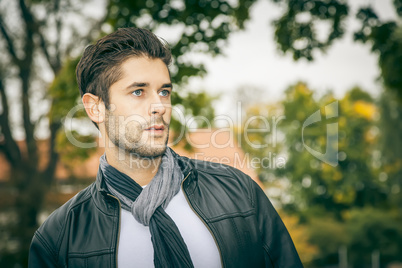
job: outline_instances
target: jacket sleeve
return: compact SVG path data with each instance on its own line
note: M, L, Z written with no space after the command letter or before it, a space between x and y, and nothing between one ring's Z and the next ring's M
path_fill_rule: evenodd
M50 247L45 240L40 234L37 230L32 240L29 252L28 268L35 268L58 267L55 257L55 256L50 249Z
M257 209L258 226L261 233L265 257L266 267L290 267L294 268L303 267L301 261L291 238L287 230L280 217L264 192L255 182L251 180L255 205Z

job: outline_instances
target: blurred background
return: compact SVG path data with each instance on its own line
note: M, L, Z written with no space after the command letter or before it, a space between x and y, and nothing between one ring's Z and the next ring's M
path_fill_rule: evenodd
M175 60L170 68L175 89L172 99L176 109L171 126L172 146L181 153L194 156L198 152L213 161L223 162L225 154L213 148L200 150L199 145L209 141L232 148L223 148L224 152L231 155L228 163L245 171L262 186L280 213L295 243L305 267L402 267L402 83L402 0L204 0L200 1L190 0L0 0L0 267L26 267L30 242L34 232L50 213L94 180L102 149L97 149L98 133L80 107L79 91L75 79L75 67L85 47L99 38L121 27L145 27L169 42ZM312 124L306 124L313 114L316 119ZM197 135L207 128L206 135ZM333 152L329 159L326 152Z

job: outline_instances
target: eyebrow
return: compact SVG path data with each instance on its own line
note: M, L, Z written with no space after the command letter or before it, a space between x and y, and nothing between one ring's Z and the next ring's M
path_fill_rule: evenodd
M127 89L141 87L148 87L149 85L149 83L139 82L135 82L131 84L127 87Z
M128 89L142 87L149 87L149 83L143 82L135 82L133 83L126 88ZM166 83L162 85L161 88L173 88L172 83Z
M172 83L165 83L167 84L163 84L161 88L172 88L172 86L173 88Z

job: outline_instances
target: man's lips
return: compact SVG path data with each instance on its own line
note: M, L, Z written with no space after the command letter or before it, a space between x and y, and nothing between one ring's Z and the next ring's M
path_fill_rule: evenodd
M165 129L164 125L154 125L144 130L153 131L151 130L156 131L163 131Z

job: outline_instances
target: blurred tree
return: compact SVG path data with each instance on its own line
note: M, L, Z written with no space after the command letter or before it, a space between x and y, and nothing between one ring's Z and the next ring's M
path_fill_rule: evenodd
M402 106L399 102L395 92L388 92L383 93L380 99L380 103L381 119L379 123L380 135L379 146L380 148L377 153L381 166L378 170L378 177L381 182L388 187L387 191L391 193L390 200L399 210L400 215L402 215L402 197L401 193L402 183L402 149L402 140L401 136L402 130Z
M385 86L376 109L372 107L372 101L361 95L356 100L356 94L350 94L348 102L344 98L340 103L341 113L345 112L346 118L341 115L339 119L339 126L352 124L354 130L346 129L340 132L339 140L340 146L350 146L340 150L339 158L340 182L345 176L351 183L341 184L350 187L349 194L341 189L342 193L338 199L351 200L360 207L368 205L374 206L377 210L371 211L372 215L364 208L353 213L356 226L354 240L350 245L357 253L352 258L353 263L360 266L359 260L363 258L369 258L370 250L375 250L376 241L389 241L383 244L394 242L392 246L387 249L381 248L380 253L386 259L398 260L395 248L400 251L400 238L389 234L398 232L396 228L388 226L401 219L402 211L402 198L400 194L402 183L402 135L402 79L400 75L402 71L402 28L401 24L402 12L402 0L392 0L396 16L389 20L381 19L377 14L376 10L372 8L369 1L360 7L355 14L351 14L348 4L352 1L334 0L330 1L318 0L276 0L284 5L285 9L281 18L273 22L276 29L275 37L281 52L290 52L295 60L304 58L310 61L314 59L315 51L325 51L337 39L341 38L344 34L346 25L345 21L348 16L355 16L360 22L361 27L354 34L354 40L370 46L372 52L378 56L378 65L381 72L380 80ZM399 216L390 220L387 213L394 208L398 208ZM369 114L379 117L379 121L373 124ZM389 224L378 223L380 218L389 219ZM325 31L321 26L330 23L329 30ZM324 196L328 194L328 189L321 188ZM319 38L323 32L327 38ZM345 204L346 208L351 207L352 203ZM384 228L377 228L373 226L384 226ZM387 210L380 212L380 208ZM333 174L332 178L338 177ZM355 118L360 115L360 119Z
M354 37L355 41L369 44L373 53L378 54L378 62L381 72L381 78L387 90L396 92L398 98L402 102L402 79L400 75L402 71L402 67L400 63L402 59L402 30L401 26L402 8L402 1L398 0L392 0L397 16L394 21L384 21L379 18L375 10L368 4L360 7L356 14L350 14L349 1L337 0L325 1L327 0L273 0L282 4L285 8L283 14L279 19L274 21L275 33L275 38L280 50L285 53L288 52L292 54L294 59L297 60L304 58L310 61L314 59L314 51L324 51L332 45L335 40L342 38L346 30L346 25L345 20L350 16L356 16L361 23L360 29L354 33ZM321 26L330 24L326 32Z
M380 138L384 131L394 131L390 129L380 129L382 123L379 119L379 106L369 94L356 87L348 91L342 99L336 100L330 91L319 98L302 82L288 88L284 99L281 103L267 104L255 104L247 108L245 120L235 129L240 132L242 148L254 159L276 159L276 165L259 165L257 169L259 176L268 187L267 191L270 197L279 202L285 212L300 220L301 228L306 225L309 238L307 243L315 246L319 251L309 255L311 268L338 263L338 250L342 247L346 247L353 263L357 265L360 254L370 257L373 250L379 250L384 257L382 264L388 263L392 259L399 260L396 252L401 249L400 237L387 234L397 232L401 215L398 211L400 199L399 188L400 160L382 158ZM306 149L308 147L323 154L331 147L335 148L336 163L326 163ZM368 225L381 225L375 220L382 217L389 223L383 229L379 228L377 233L372 233L372 229L365 227L365 218ZM336 140L327 139L327 135L331 134L328 125L336 123L338 136ZM400 106L394 103L395 107L387 105L389 113L398 118ZM302 130L306 121L318 112L321 120L308 125ZM278 159L284 155L285 160L284 164L278 167ZM377 242L380 238L385 241L381 246ZM274 126L272 118L280 118ZM358 232L353 233L356 228L360 228ZM353 227L358 223L360 227Z
M292 53L295 60L303 58L310 60L314 59L314 51L325 51L337 39L343 37L346 25L345 21L347 17L355 15L362 25L354 34L354 41L370 45L372 52L378 55L378 63L381 73L380 79L384 85L384 89L379 107L380 121L379 126L382 130L379 141L382 147L377 152L377 163L386 167L378 175L383 180L391 180L392 192L399 193L402 186L402 159L401 150L402 138L400 134L402 130L402 79L401 75L402 71L402 28L401 24L402 12L402 0L392 0L396 16L391 20L382 20L371 6L369 2L357 10L356 14L350 14L349 10L348 1L334 0L330 1L318 0L274 0L285 5L285 10L281 18L273 22L276 29L275 35L280 51ZM395 198L395 202L397 202L402 214L402 198ZM325 32L320 25L330 22L329 30ZM327 34L325 40L319 40L318 32Z
M312 91L303 82L287 88L285 99L281 103L271 104L255 104L246 110L245 121L235 130L242 133L240 142L243 149L254 158L270 160L269 165L261 163L256 170L261 180L271 187L286 184L290 184L291 196L280 191L277 196L288 212L302 212L316 206L335 213L340 217L343 210L354 207L362 207L369 204L373 206L388 206L388 198L392 191L389 184L380 179L381 167L378 144L380 132L377 125L379 116L377 107L370 95L358 88L352 88L338 103L330 92L317 100ZM332 157L337 166L332 166L313 155L307 148L323 154L329 149L334 148ZM326 136L331 134L326 125L336 123L339 140L329 140ZM306 126L301 125L317 112L321 120ZM332 103L336 103L335 107L327 105ZM284 161L280 162L283 157Z
M338 103L336 112L328 110L329 104L336 101L330 92L317 101L312 97L313 93L305 84L298 84L287 89L287 98L283 101L285 119L281 127L286 136L286 143L288 150L288 159L285 169L277 169L277 175L287 178L291 181L291 187L295 195L293 202L289 202L287 208L300 212L315 206L323 207L327 211L331 211L337 214L339 219L343 210L354 207L362 207L367 205L389 207L387 202L390 191L379 179L376 172L380 166L377 154L378 146L379 130L377 126L378 114L378 109L370 96L357 87L350 90ZM312 155L306 148L309 147L318 152L325 153L331 146L337 149L334 156L338 164L331 165ZM301 125L317 110L323 115L321 120L304 128L303 135ZM338 140L328 140L329 131L328 124L337 124ZM330 113L334 113L332 119Z
M344 21L349 13L349 8L346 1L338 0L273 0L274 2L281 3L284 8L283 16L273 22L275 29L275 38L280 50L284 52L289 52L293 54L293 58L297 60L304 58L310 61L314 58L313 52L316 50L325 51L337 39L342 37L345 32L345 26ZM325 37L319 37L317 25L329 24L329 31L325 33Z
M328 213L322 210L310 210L308 220L304 225L307 229L308 240L309 244L315 246L318 250L311 262L305 267L321 267L339 264L339 250L343 248L347 250L347 256L349 265L356 267L368 267L372 262L371 258L373 253L378 252L380 256L381 267L393 262L401 261L402 239L402 228L400 224L401 218L395 210L391 210L377 209L370 206L362 208L354 208L349 210L345 210L340 221L332 213Z
M274 170L277 168L283 168L284 162L277 161L285 149L283 142L283 137L277 127L284 118L281 103L263 104L265 103L253 103L244 107L243 122L238 122L238 126L235 126L236 137L241 138L238 141L243 150L249 154L252 159L261 159L260 163L254 166L259 177L259 178L265 185L273 187L276 182L274 176Z
M308 241L318 249L318 252L311 261L311 267L322 267L339 264L338 253L339 249L348 244L348 235L345 231L345 223L341 222L335 218L334 218L332 214L321 211L318 214L317 211L309 211L310 215L308 220L305 224L307 227L307 233L309 237Z
M60 71L65 59L73 54L75 49L81 47L99 31L99 22L90 17L86 17L86 27L72 23L71 17L80 18L82 5L69 0L61 1L30 1L21 0L0 2L0 47L2 52L0 56L0 90L1 102L0 125L0 150L4 155L11 168L10 185L14 190L12 195L15 199L15 206L6 208L8 215L16 214L15 221L6 221L10 226L4 231L7 235L9 241L5 241L5 245L15 245L10 248L2 248L0 263L13 262L12 258L17 258L19 263L26 263L27 257L27 250L34 231L37 227L37 217L45 194L52 182L58 158L55 148L56 135L61 126L61 120L47 121L45 115L47 111L43 107L48 107L52 100L46 92L47 85L45 77L54 76ZM49 137L49 144L44 148L38 148L36 137L46 133ZM7 254L11 251L18 252L13 256ZM24 141L17 143L17 136ZM47 130L43 131L43 124Z
M400 253L402 250L402 235L401 216L391 210L376 209L371 207L367 207L363 209L354 209L345 213L345 223L346 225L345 232L349 238L347 243L349 251L349 262L355 267L361 267L363 262L367 264L371 263L371 254L376 251L379 251L381 263L385 264L398 261L402 263L402 257Z

